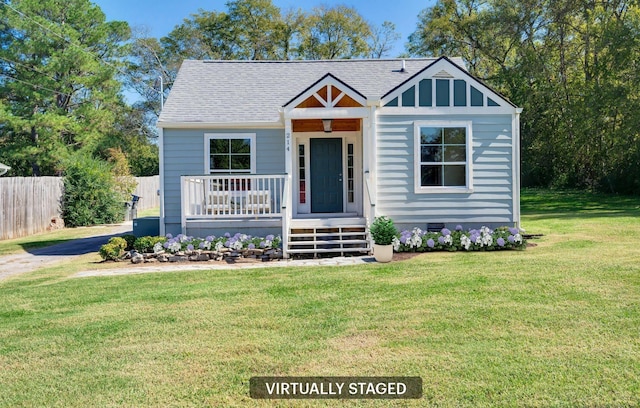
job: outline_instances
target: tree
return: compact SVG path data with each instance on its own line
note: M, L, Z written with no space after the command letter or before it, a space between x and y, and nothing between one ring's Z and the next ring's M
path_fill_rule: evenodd
M321 6L314 9L301 33L301 38L299 50L299 55L304 59L339 59L364 57L369 54L369 47L366 40L371 34L371 27L354 8L341 5L332 8Z
M121 59L127 54L123 43L129 37L129 26L123 22L106 22L103 12L88 0L13 0L0 5L0 108L0 156L12 166L19 175L61 174L61 159L68 156L72 151L84 149L93 150L100 139L115 121L112 108L123 103L120 93L121 85L117 79Z
M139 94L142 99L136 103L138 108L146 112L150 118L156 119L160 114L161 110L161 103L160 98L166 98L167 94L166 89L161 89L159 81L161 76L163 85L172 83L179 67L180 62L175 59L167 61L165 57L166 52L161 43L155 38L143 36L136 34L131 44L131 51L127 69L128 75L124 78L126 86Z
M296 57L299 44L299 37L302 29L307 21L306 15L299 9L295 10L291 9L284 14L281 20L278 24L278 29L276 33L275 39L277 46L276 56L278 60L287 60Z
M282 29L280 11L270 0L234 0L227 3L231 37L237 47L237 59L261 60L276 59L278 55L277 45L280 34L278 30Z
M149 121L149 116L142 107L135 106L133 107L123 107L117 114L119 120L106 136L102 138L96 149L92 152L94 156L106 161L111 160L110 149L117 149L122 151L126 158L129 170L132 175L137 177L159 175L159 158L158 145L150 141L156 136L153 129L154 121Z
M389 21L384 21L381 26L372 26L370 39L368 44L371 58L378 59L389 56L389 52L393 49L393 44L400 38L400 34L396 32L396 25Z

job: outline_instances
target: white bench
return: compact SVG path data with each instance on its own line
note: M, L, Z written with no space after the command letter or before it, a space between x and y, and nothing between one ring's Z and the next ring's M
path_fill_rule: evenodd
M204 206L206 214L211 214L215 215L222 214L271 214L271 195L269 190L239 191L228 191L218 190L209 192L205 201Z
M229 192L225 191L213 191L208 194L204 206L206 214L219 214L228 213L231 207Z
M271 196L269 190L261 190L257 191L248 191L247 193L246 208L248 213L255 214L267 214L271 213Z

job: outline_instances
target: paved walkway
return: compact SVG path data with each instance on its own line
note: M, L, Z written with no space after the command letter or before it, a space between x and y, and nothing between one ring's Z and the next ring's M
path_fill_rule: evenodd
M375 262L374 258L370 256L357 257L342 257L302 260L285 260L266 262L243 262L228 264L213 262L197 263L199 262L181 263L146 264L123 268L113 269L93 270L76 273L73 277L108 276L162 272L171 272L206 270L250 269L283 267L329 266L342 266L364 264Z
M80 239L73 240L47 247L30 250L26 253L2 256L0 258L0 280L13 276L33 271L43 267L52 265L68 258L98 251L101 245L105 244L112 236L128 233L132 232L132 222L130 221L116 225L109 225L105 226L105 233L101 235Z

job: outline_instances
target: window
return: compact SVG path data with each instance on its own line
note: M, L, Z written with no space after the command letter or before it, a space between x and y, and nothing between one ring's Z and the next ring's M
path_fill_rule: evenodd
M243 173L255 173L255 134L205 134L205 171L208 173L224 173L228 174Z
M306 176L305 153L305 144L299 144L298 148L299 164L299 204L306 204Z
M354 165L355 161L354 150L354 143L348 143L347 148L347 203L355 203L355 176Z
M471 124L466 122L418 122L415 126L415 189L417 193L424 192L467 192L472 188L471 171Z

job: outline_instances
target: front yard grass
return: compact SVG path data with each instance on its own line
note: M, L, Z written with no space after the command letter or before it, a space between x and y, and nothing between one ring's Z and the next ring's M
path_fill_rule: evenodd
M523 226L528 232L546 234L525 251L423 254L402 262L345 267L318 267L161 273L97 278L71 278L74 268L58 267L20 276L0 283L0 406L328 406L497 406L638 406L640 402L640 247L640 200L576 193L525 191L523 195ZM423 399L410 401L251 400L248 395L249 377L258 376L420 376L423 380Z

